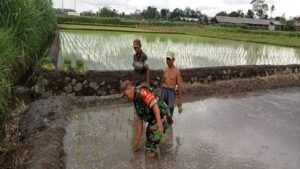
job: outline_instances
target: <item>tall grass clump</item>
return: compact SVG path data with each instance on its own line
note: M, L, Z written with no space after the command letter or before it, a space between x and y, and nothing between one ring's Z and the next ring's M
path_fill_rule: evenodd
M3 133L3 127L10 116L7 109L10 96L11 85L17 82L37 59L43 54L51 38L56 27L56 16L52 6L52 0L1 0L0 7L0 134Z
M1 28L0 30L0 136L4 134L3 131L5 124L5 123L9 117L8 116L7 111L8 113L8 99L10 95L11 80L10 80L12 75L10 74L12 70L13 67L17 66L14 61L18 59L18 55L17 51L10 38L11 38L9 31L4 32Z
M55 14L52 8L52 4L50 0L5 0L1 3L0 10L0 25L5 29L10 29L12 32L14 41L18 47L22 52L23 56L22 59L32 59L34 55L40 55L44 51L45 47L48 43L48 40L52 34L55 28L56 24L56 19Z

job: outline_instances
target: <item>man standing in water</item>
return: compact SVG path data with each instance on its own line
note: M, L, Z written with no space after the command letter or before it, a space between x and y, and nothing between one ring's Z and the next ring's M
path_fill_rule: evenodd
M161 90L160 97L168 106L172 117L173 115L174 108L176 97L176 86L178 90L178 100L177 105L180 111L182 110L181 105L182 107L182 92L181 77L180 70L176 68L176 67L174 64L175 59L175 55L174 52L167 52L166 59L167 64L168 66L164 71L162 81L162 86Z
M137 119L135 122L136 130L135 139L133 147L133 151L136 152L139 150L141 140L143 131L143 121L148 123L146 131L146 143L145 147L146 149L145 154L149 159L154 157L160 142L163 141L164 134L169 127L169 126L173 122L166 118L170 116L170 113L168 107L163 101L158 99L154 93L154 92L150 86L142 84L137 86L133 86L129 80L124 81L120 83L120 89L122 96L127 97L129 101L133 101L136 111Z
M132 65L134 68L133 74L133 78L132 82L134 86L136 86L140 84L146 82L148 85L149 83L149 67L148 63L147 56L142 50L142 47L141 42L139 39L135 39L133 42L133 47L135 51L135 53L133 56L133 61Z

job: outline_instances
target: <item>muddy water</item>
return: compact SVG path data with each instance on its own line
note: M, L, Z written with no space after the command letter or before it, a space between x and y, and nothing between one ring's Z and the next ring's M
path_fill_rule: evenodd
M214 169L212 168L257 169L281 169L285 168L294 169L300 169L300 88L292 88L269 91L264 93L252 93L245 96L236 96L217 98L212 98L186 103L184 105L184 111L181 115L175 111L173 128L167 132L168 139L165 143L161 144L159 154L156 159L146 159L143 151L144 141L142 144L142 150L137 153L133 153L130 149L132 142L134 128L133 127L133 108L131 104L115 106L109 106L93 110L88 109L75 111L73 119L67 128L67 133L64 140L64 149L67 154L65 160L68 169L84 169L113 168L120 169L133 168L142 169L140 168L154 169L161 168L168 169L195 168L193 169L205 168Z

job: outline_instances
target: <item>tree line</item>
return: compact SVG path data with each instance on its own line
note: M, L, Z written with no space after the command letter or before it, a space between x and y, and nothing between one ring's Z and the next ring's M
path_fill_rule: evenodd
M132 17L138 19L152 19L175 20L179 20L181 17L198 18L208 17L200 11L202 10L196 9L191 9L189 6L184 9L177 8L172 11L166 8L158 10L155 6L149 6L145 9L142 10L138 9L133 13L127 15L123 12L119 12L115 9L108 7L110 6L106 6L100 9L96 12L90 10L81 12L80 15L85 16L89 16L112 17ZM226 11L222 11L216 14L216 16L220 16L241 17L253 18L268 19L269 17L268 12L270 12L271 19L273 13L275 9L275 5L268 5L265 0L251 0L250 2L252 5L252 9L249 9L246 14L241 10L234 11L227 13ZM61 14L71 11L76 12L71 9L65 9L62 11L57 9L57 13Z
M125 14L124 12L119 13L116 9L113 9L107 6L106 6L102 8L100 8L97 12L89 11L84 11L79 14L82 16L90 16L111 17L125 17L135 19L159 20L165 20L176 21L181 19L179 18L196 18L202 20L207 20L207 15L203 14L200 10L196 9L191 9L189 6L184 9L177 8L172 11L168 10L170 9L164 8L159 10L159 9L153 6L148 6L146 9L140 10L139 9L134 12L129 14Z
M122 17L132 19L136 19L143 20L141 19L151 20L174 21L178 21L182 18L197 18L199 23L208 24L208 16L202 12L198 9L194 9L187 7L184 9L176 8L172 11L166 8L160 9L154 6L149 6L142 10L138 9L134 12L129 14L125 14L124 12L119 12L115 9L108 6L104 6L95 12L91 11L92 10L80 12L80 16L88 16L111 17ZM216 16L222 16L237 17L250 18L269 19L273 19L279 21L284 24L287 24L287 27L291 27L287 30L295 30L295 23L300 17L296 17L291 20L286 20L285 15L273 17L273 13L276 9L274 5L270 5L266 3L266 0L251 0L249 4L252 4L252 9L248 9L246 13L240 9L236 11L232 11L227 13L226 11L222 11L216 14ZM76 12L71 9L64 9L64 12L60 9L56 9L57 14L67 14L67 12Z

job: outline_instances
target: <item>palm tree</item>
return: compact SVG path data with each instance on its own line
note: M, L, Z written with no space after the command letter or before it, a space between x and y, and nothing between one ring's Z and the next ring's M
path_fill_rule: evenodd
M274 12L275 8L275 6L273 4L270 9L271 15L271 19L272 17L272 13Z

